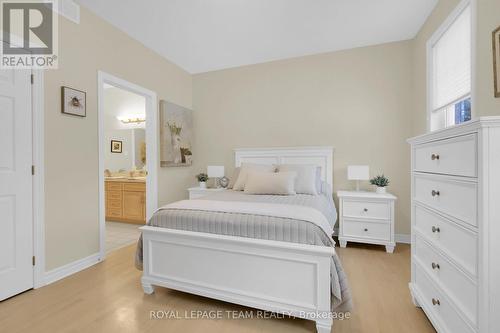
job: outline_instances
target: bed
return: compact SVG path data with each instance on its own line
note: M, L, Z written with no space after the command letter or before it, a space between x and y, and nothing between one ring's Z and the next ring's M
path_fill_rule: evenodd
M335 243L331 237L336 219L336 212L331 195L332 181L333 149L329 147L303 147L299 148L235 149L235 163L237 167L246 162L262 164L312 164L321 166L322 190L320 195L295 195L291 196L251 195L229 190L217 193L201 199L174 203L159 209L142 229L142 238L139 243L136 261L143 269L142 284L145 294L154 293L154 286L160 286L269 311L303 318L315 321L318 333L330 332L336 312L348 309L350 305L350 297L345 276L334 248Z

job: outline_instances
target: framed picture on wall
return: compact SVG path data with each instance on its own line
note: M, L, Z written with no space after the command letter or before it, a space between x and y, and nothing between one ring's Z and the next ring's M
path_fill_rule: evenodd
M86 117L86 92L78 90L68 87L62 86L61 89L61 99L62 103L61 108L61 112L65 114L69 114L75 116Z
M492 33L493 53L494 78L494 91L495 97L499 98L500 96L500 40L500 27L499 27Z
M111 153L122 153L122 141L116 140L111 140Z

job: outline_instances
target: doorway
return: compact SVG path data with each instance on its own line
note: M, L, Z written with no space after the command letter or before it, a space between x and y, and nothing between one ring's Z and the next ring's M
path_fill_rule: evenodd
M105 258L106 254L123 246L137 242L140 234L139 227L145 223L157 207L157 111L156 94L148 90L124 80L103 72L99 72L98 77L99 153L99 195L100 251L101 259Z

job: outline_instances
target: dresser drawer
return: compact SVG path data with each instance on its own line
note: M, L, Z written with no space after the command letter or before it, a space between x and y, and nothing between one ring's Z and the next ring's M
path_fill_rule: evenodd
M417 201L426 204L439 211L447 214L474 226L477 226L477 184L472 182L459 181L449 179L443 176L435 176L431 177L420 175L414 175L414 197Z
M438 281L447 294L468 318L472 323L476 324L477 320L477 285L472 281L462 272L453 265L440 254L434 250L431 246L420 237L416 237L415 242L415 254L420 262L427 270L432 278L436 281Z
M122 215L122 211L121 207L119 208L106 207L106 216L113 217L121 217Z
M121 210L122 204L122 200L112 199L108 199L106 203L106 206L112 209L115 208L120 208Z
M422 297L419 301L421 302L425 310L431 312L433 316L438 318L440 324L445 326L445 330L450 333L471 333L475 331L463 320L461 315L458 313L444 296L442 291L434 284L421 267L417 264L415 267L415 285Z
M472 275L477 276L477 245L478 239L477 234L439 215L417 205L415 205L414 210L415 226L416 230L426 236L432 243L450 256L454 260Z
M343 236L350 237L371 239L378 240L390 241L391 229L390 231L391 225L387 223L380 223L372 221L364 221L344 220L342 225L343 231Z
M418 171L443 174L472 177L477 177L477 138L476 134L471 134L433 142L423 145L415 146L414 151L414 170Z
M137 191L141 192L145 191L145 183L124 183L123 186L123 190L126 191Z
M118 182L110 181L106 181L105 184L105 190L108 191L122 191L123 185L122 183Z
M344 217L363 218L386 219L390 219L390 204L386 202L355 201L348 200L344 200L342 209L344 209L342 213Z
M121 200L122 198L122 192L120 191L106 191L106 198L109 199L114 199Z

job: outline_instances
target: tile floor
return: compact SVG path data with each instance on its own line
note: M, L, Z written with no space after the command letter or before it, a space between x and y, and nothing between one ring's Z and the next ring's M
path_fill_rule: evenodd
M136 224L122 223L116 222L106 221L106 253L110 253L110 252L128 245L136 243L140 235L140 230L138 229L141 225Z

